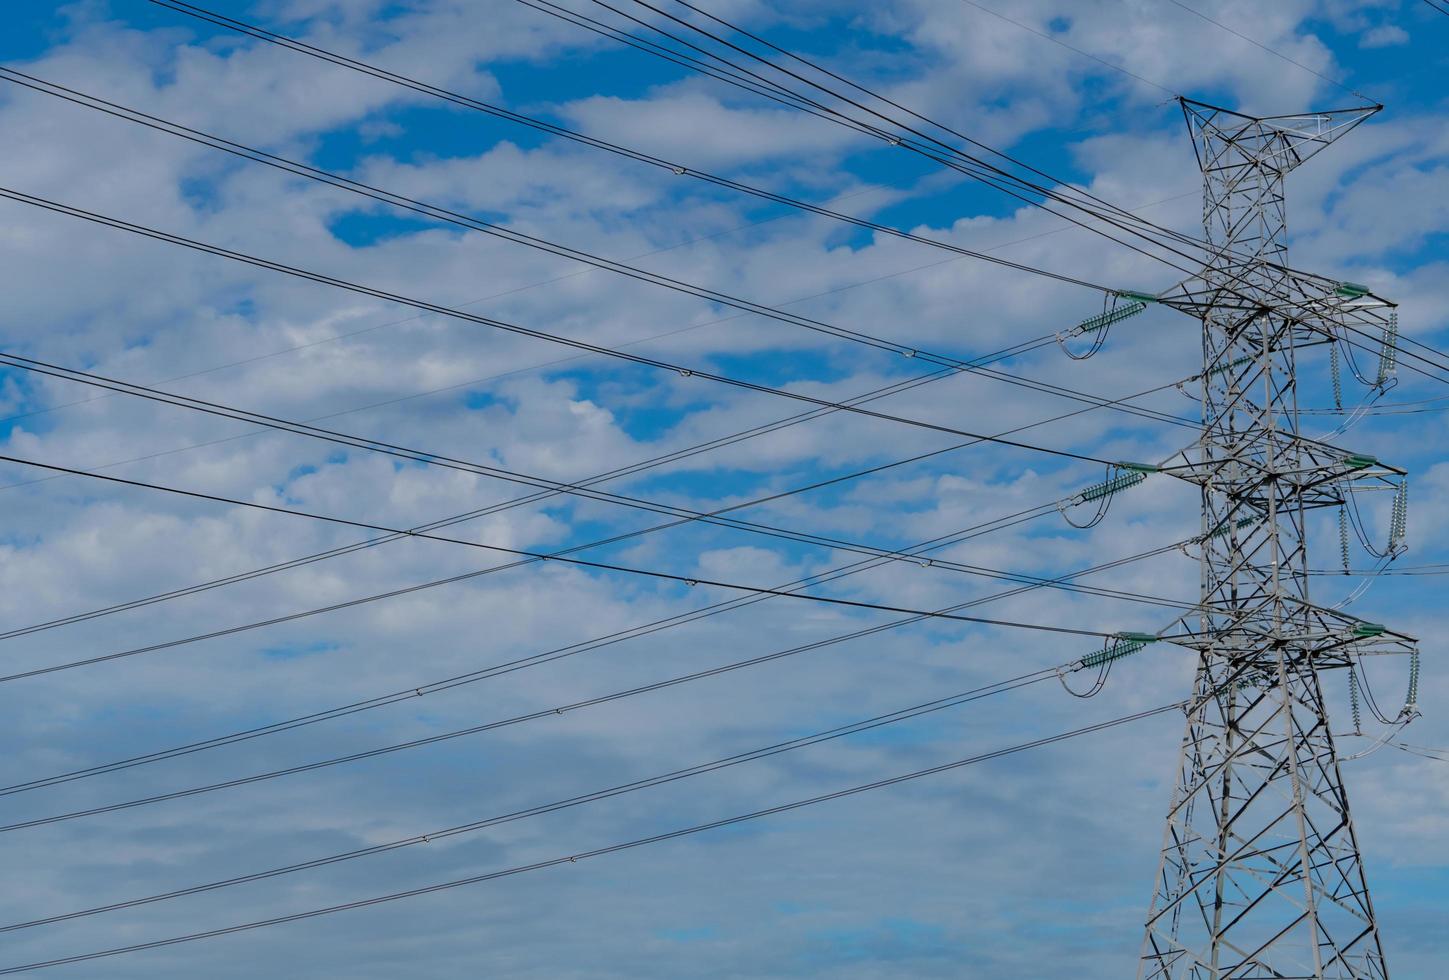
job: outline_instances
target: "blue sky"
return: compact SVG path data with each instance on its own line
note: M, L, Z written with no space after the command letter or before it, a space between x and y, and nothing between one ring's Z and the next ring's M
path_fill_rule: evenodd
M408 901L51 971L75 977L762 977L1120 978L1133 972L1182 725L1171 713L1082 739L750 824ZM1382 102L1386 110L1289 178L1293 265L1371 286L1401 303L1403 333L1442 348L1449 340L1448 19L1417 0L1191 3L1270 52L1165 0L911 0L882 4L727 0L707 8L959 130L1174 229L1199 233L1201 183L1175 94L1268 114ZM567 246L922 350L968 359L1059 331L1101 310L1102 294L872 232L638 164L250 41L140 0L54 4L17 0L0 39L5 67ZM437 316L0 201L0 342L5 352L556 481L573 482L784 419L809 406ZM0 925L239 875L517 810L767 745L1077 659L1093 639L940 621L903 627L678 686L307 774L0 834L9 887L0 892ZM224 247L547 332L835 402L923 373L928 366L398 211L7 84L0 88L0 185ZM456 91L702 170L977 251L1127 289L1164 290L1174 271L911 155L629 50L514 1L215 0L215 9ZM267 724L566 647L732 598L723 590L557 564L526 566L116 661L0 684L6 786ZM1192 681L1189 653L1161 645L1119 666L1092 701L1044 683L893 726L598 803L264 882L8 934L1 968L305 910L569 854L879 779L1176 701ZM528 487L273 432L3 367L0 371L0 453L387 527L408 527L512 500ZM776 599L379 709L176 759L4 797L3 825L249 776L547 709L884 624L892 613ZM0 609L12 630L357 543L365 532L7 464L1 468ZM758 523L896 550L1064 498L1103 478L1102 467L1006 446L979 444L738 512ZM399 590L503 563L478 549L418 539L385 544L173 601L4 640L7 674L157 644ZM1387 749L1344 765L1394 977L1430 978L1449 954L1442 910L1449 867L1449 764ZM950 447L960 436L837 413L600 484L609 491L705 512ZM1161 459L1185 445L1187 429L1099 411L1043 423L1081 404L977 375L946 378L875 403L883 411L973 433L1029 428L1020 440L1106 459ZM1192 488L1156 476L1121 496L1098 527L1079 531L1051 513L944 549L956 563L1054 576L1193 536L1199 523ZM1408 567L1449 561L1449 480L1441 383L1404 370L1383 406L1335 440L1411 470ZM851 551L697 522L587 550L587 559L772 588L857 560ZM1197 323L1158 307L1118 326L1094 359L1070 361L1053 344L997 365L1019 376L1113 398L1193 376L1200 353ZM559 496L494 512L439 533L518 550L556 551L653 526L664 518L606 502ZM1349 609L1424 638L1423 716L1403 734L1412 745L1449 747L1438 577L1380 577ZM916 609L938 609L1002 590L1000 581L895 562L818 587L818 595ZM1101 631L1160 629L1165 610L1118 599L1037 589L968 612ZM1196 566L1176 552L1091 578L1133 595L1195 596ZM1328 363L1315 353L1302 364L1303 404L1329 405ZM1404 664L1384 664L1369 678L1388 711L1402 700ZM1313 528L1314 567L1336 567L1338 535L1330 518ZM1141 404L1190 418L1197 406L1169 388ZM1321 602L1344 600L1359 582L1316 579ZM1371 531L1387 533L1388 500L1364 508ZM1335 731L1349 728L1346 694L1334 680Z

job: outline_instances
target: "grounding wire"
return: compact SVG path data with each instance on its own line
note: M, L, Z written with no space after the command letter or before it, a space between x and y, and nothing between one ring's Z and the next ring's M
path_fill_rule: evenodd
M1014 19L973 0L961 1L974 8L1079 55L1161 91L1174 98L1178 95L1173 89L1138 74L1122 66L1069 44L1057 37Z
M1169 2L1197 18L1241 39L1270 54L1315 76L1372 105L1382 104L1351 88L1342 81L1324 74L1199 11L1181 0L1167 0Z
M692 835L904 783L1135 722L1184 707L1183 701L1120 717L926 768L738 815L548 859L369 898L209 930L2 968L0 976L157 948L263 928L414 897L567 864Z
M911 131L977 167L984 167L991 173L1047 198L1059 201L1142 238L1196 263L1201 259L1165 245L1161 241L1098 210L1062 196L1060 192L1026 180L985 162L939 140L879 113L803 77L776 66L755 54L714 36L696 26L664 12L641 0L633 0L636 4L653 10L695 31L715 39L751 57L833 95L879 117ZM818 66L792 53L681 0L676 1L693 10L797 61L924 121L1029 171L1061 185L1070 186L1028 164L917 113L843 77ZM897 146L904 146L945 166L956 169L988 184L1033 207L1039 208L1142 254L1160 261L1185 274L1192 275L1192 269L1180 265L1159 255L1153 255L1140 248L1059 212L996 182L996 176L985 176L974 170L963 170L957 163L942 158L933 151L882 131L875 134ZM1232 255L1231 249L1225 252L1218 246L1211 246L1184 234L1147 221L1080 188L1070 187L1074 192L1123 217L1196 248L1204 249L1215 255ZM655 26L631 17L630 19L649 27L668 37L675 36ZM616 9L601 0L592 1L611 10ZM835 121L845 120L848 125L851 118L835 112L839 118ZM1233 281L1242 281L1242 274L1234 274ZM721 58L727 64L734 64Z
M1214 256L1235 255L1231 250L1224 252L1221 248L1145 220L1083 189L1074 187L1012 156L973 139L950 127L930 119L890 99L795 54L683 0L675 0L682 6L694 11L711 20L722 25L822 74L839 81L886 104L907 113L913 117L961 139L1060 186L1067 186L1075 193L1127 219L1196 248L1205 249ZM966 154L952 146L868 108L804 77L779 67L757 55L720 38L715 38L721 43L803 81L807 84L832 94L876 116L908 129L948 151L980 165L990 167L996 172L1039 194L1081 209L1101 219L1159 245L1163 243L1091 208L1079 204L1064 197L1057 191L1016 177ZM632 0L635 4L654 10L682 25L707 36L714 37L695 25L663 12L644 0ZM1192 272L1158 256L1153 257L1188 274ZM1175 249L1169 249L1176 254L1189 258L1187 254ZM1047 208L1050 212L1070 221L1066 216ZM1420 345L1433 352L1448 357L1426 345ZM1320 276L1314 278L1326 282L1332 282ZM1110 235L1105 235L1115 241L1127 245ZM1042 206L1037 202L1027 201L1035 206ZM1242 276L1238 275L1233 278L1241 282ZM601 0L592 1L603 5ZM1100 233L1100 229L1089 229Z

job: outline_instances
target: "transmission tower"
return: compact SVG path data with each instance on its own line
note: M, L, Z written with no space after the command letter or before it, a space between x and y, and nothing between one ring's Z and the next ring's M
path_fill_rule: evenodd
M1356 285L1296 272L1287 265L1284 176L1378 110L1370 108L1259 118L1182 100L1205 184L1204 227L1210 250L1205 269L1159 300L1201 316L1204 368L1201 383L1202 434L1194 457L1183 466L1202 487L1200 629L1180 640L1198 649L1199 662L1138 974L1151 980L1246 980L1250 978L1387 978L1387 971L1325 703L1322 672L1353 667L1365 656L1413 651L1412 638L1310 602L1306 556L1308 515L1319 508L1344 507L1348 496L1370 486L1397 491L1389 554L1402 547L1403 471L1303 435L1299 430L1297 362L1305 348L1358 341L1369 326L1382 332L1381 366L1373 385L1389 384L1397 328L1393 305Z

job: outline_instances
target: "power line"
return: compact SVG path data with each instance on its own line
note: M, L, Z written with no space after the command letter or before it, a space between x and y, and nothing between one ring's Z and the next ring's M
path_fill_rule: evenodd
M1114 206L1106 206L1119 216L1113 218L1101 210L1066 197L1058 190L1044 186L1004 170L786 68L642 0L632 2L792 78L794 78L879 119L928 141L946 153L947 157L911 139L868 124L871 134L893 146L900 146L993 187L1030 206L1039 208L1119 244L1188 273L1186 268L1053 209L1018 191L1033 193L1064 204L1145 239L1186 258L1194 258L1120 222L1120 215L1135 223L1141 220ZM706 11L679 0L681 5L758 43L954 135L1012 164L1062 184L1040 171L996 149L932 121L904 107ZM863 124L836 109L830 109L773 82L794 97L820 107L832 120L858 131ZM661 28L626 14L622 15L681 44L690 43ZM622 13L603 0L593 0L597 5ZM727 58L709 52L711 57L733 66ZM1191 241L1179 233L1167 231L1169 237Z
M182 799L367 760L511 727L686 684L869 636L928 618L917 616L884 624L699 671L689 673L597 696L367 750L352 752L315 761L110 804L0 825L0 833L7 833ZM1058 667L1040 673L1043 680L1055 676Z
M999 12L973 0L962 0L962 2L978 10L1085 58L1089 59L1113 71L1157 89L1171 97L1176 97L1176 91L1160 83L1147 78L1122 66L1067 43L1057 36L1040 30Z
M255 162L452 225L485 234L663 288L868 347L974 373L1000 381L1072 397L1090 397L1066 388L1000 372L979 370L971 362L783 310L618 262L465 214L399 194L210 134L30 75L0 66L0 78L31 90ZM1192 428L1190 420L1151 412L1151 416Z
M555 812L752 762L956 707L1052 679L1060 672L1079 666L1078 661L1021 675L965 692L745 752L524 809L309 860L180 889L2 926L0 933L12 932L212 891L361 858Z
M0 796L32 790L192 753L370 710L595 650L718 615L774 597L770 595L752 595L730 599L629 628L480 669L250 729L74 771L0 787ZM167 642L167 648L275 624L465 580L516 567L518 563L492 567L272 619ZM1190 542L1175 543L958 603L947 611L971 608L1063 583L1175 551ZM977 537L1015 526L1050 513L1058 507L1051 502L912 545L903 551L918 559ZM883 566L885 559L858 560L781 585L779 589L792 590L833 581ZM864 635L917 621L909 618L859 632ZM850 634L822 642L833 642L857 635ZM575 551L594 546L588 543L568 550ZM154 646L126 653L145 652Z
M390 327L418 321L433 314L419 313L412 316L393 320L259 355L214 365L200 370L156 380L153 385L168 384L348 339ZM627 261L634 261L784 219L790 212L759 219L716 232L684 240L678 243L631 256ZM461 308L547 286L589 273L592 269L581 270L514 287L459 304ZM70 402L0 418L2 424L49 413L113 396L105 395ZM630 347L730 320L733 316L713 320L625 342L618 346ZM590 355L577 355L540 363L461 384L473 384L535 369L569 362ZM875 186L843 194L828 200L841 201L883 189ZM848 284L818 294L789 301L783 305L831 294L858 285ZM932 267L938 262L884 275L879 278L888 278ZM1020 239L987 249L992 251L1029 240ZM451 390L450 386L423 393L428 394ZM1055 234L1068 229L1054 229L1042 235Z
M0 461L43 468L136 488L148 489L185 497L367 530L465 546L526 559L555 562L602 571L617 572L693 586L701 585L751 593L780 595L844 607L913 614L926 614L921 610L749 586L703 578L567 557L406 530L294 509L284 508L212 494L98 474L1 454ZM954 614L938 617L986 625L1009 626L1065 634L1110 638L1115 634L1098 631L959 616ZM107 655L0 676L0 683L8 682L135 655L145 650Z
M0 641L138 608L294 568L403 539L419 532L443 528L552 496L557 491L542 491L411 527L403 532L377 537L190 586L0 633ZM672 461L815 418L827 410L815 410L626 467L595 475L577 483L588 484L640 472L660 463ZM967 442L903 458L722 508L716 514L746 508L933 458L973 445ZM529 559L369 597L251 624L239 629L257 628L379 599L450 583L533 562ZM690 522L686 518L613 536L564 549L554 555L565 555L634 538ZM860 396L853 400L866 400L890 394L906 385L924 383L933 377L929 375L911 382L901 383ZM1060 501L1029 509L1025 514L1044 514L1061 506ZM185 643L235 632L238 627L217 633L188 638ZM1060 416L1020 426L1018 431L1066 418ZM917 552L927 543L904 550L907 554ZM977 527L993 527L1007 517ZM1092 410L1082 409L1070 415Z
M749 391L768 394L825 407L837 407L852 413L944 433L977 438L976 434L946 426L873 411L856 406L848 406L807 395L699 369L689 368L656 358L631 353L459 310L213 245L0 186L1 197L93 223L301 279L400 304L516 334L613 357L642 366L671 371L683 377L697 377ZM1107 465L1110 461L1067 451L1022 445L1017 448L1031 448L1064 458ZM1000 445L1017 445L1006 440L990 439Z
M1147 222L1087 191L1065 185L1091 203L1085 204L1054 189L1009 173L921 131L881 113L812 80L775 64L759 55L666 12L643 0L633 2L768 66L926 140L976 169L962 169L960 165L905 137L882 131L872 131L879 137L981 181L1022 201L1152 258L1192 277L1193 270L1160 255L1155 255L1049 207L998 182L999 177L1026 191L1065 204L1200 265L1212 257L1226 257L1230 254L1185 234ZM676 0L679 4L797 62L960 139L1029 172L1060 185L1066 184L1037 168L936 121L930 119L894 101L683 0ZM1261 303L1261 290L1244 281L1240 273L1231 270L1218 288L1226 287L1250 302ZM1204 252L1197 257L1165 243L1162 236ZM685 44L672 34L631 16L631 20ZM855 120L835 110L825 110L848 126ZM729 60L709 52L714 59L733 66ZM1338 286L1320 277L1304 277L1320 280L1331 288ZM597 5L617 10L602 0L593 0ZM1238 292L1233 283L1244 285L1248 292ZM1277 294L1276 298L1292 303L1292 297ZM1249 258L1232 253L1233 258Z
M583 135L537 118L530 117L431 85L264 29L179 0L149 0L153 3L219 26L343 67L349 68L426 94L558 136L621 155L682 175L688 174L718 185L886 234L905 238L973 257L977 254L945 242L825 209L709 173L678 165L646 153ZM1085 191L1073 190L1100 204L1118 216L1113 218L1100 211L1063 197L1058 192L1029 183L963 154L958 150L931 137L925 137L951 153L993 171L1006 179L1016 181L1036 192L1052 198L1116 226L1200 264L1203 258L1191 256L1145 233L1141 227L1122 225L1121 218L1126 217L1135 222L1142 222L1136 216ZM1214 255L1229 255L1220 249L1211 249L1204 242L1148 222L1144 225L1156 232ZM1040 207L1057 216L1140 252L1139 248L1036 202L1023 199L1034 207ZM1102 292L1116 292L1112 288L1029 267L1022 267L1022 271L1030 271L1066 281ZM1034 173L1041 171L940 124L933 124ZM915 152L924 153L943 165L955 167L955 165L907 141L899 141L896 145L906 145ZM1151 256L1186 275L1194 275L1193 270L1160 256ZM1229 273L1223 286L1232 290L1232 282L1238 281L1237 273ZM1255 301L1251 294L1233 292L1240 297ZM1337 285L1320 277L1313 277L1331 286ZM695 30L700 30L692 25L685 25ZM890 104L890 100L875 95ZM857 88L862 88L854 83L848 83ZM817 69L827 74L832 74L822 69Z
M1190 6L1181 0L1167 0L1169 2L1190 14L1298 68L1372 105L1381 104L1351 88L1342 81L1326 75L1273 48L1268 46L1213 18Z
M1142 720L1182 708L1182 702L1154 708L950 762L718 820L633 839L598 848L398 892L230 926L80 954L76 954L0 969L0 975L11 974L92 960L222 936L405 899L563 865L709 831L836 800L954 770Z
M1040 208L1189 274L1188 269L1070 218L995 182L1000 178L1021 189L1061 203L1169 250L1175 255L1198 262L1202 259L1167 245L1159 235L1213 255L1219 252L1206 242L1146 220L1086 190L1073 185L999 149L927 117L840 74L823 67L760 36L684 0L675 0L678 4L813 71L830 78L1010 164L1056 186L1049 187L1003 169L804 76L784 68L763 57L667 12L645 0L632 0L638 6L645 7L690 30L710 38L778 72L785 74L924 140L974 169L961 171L1035 207ZM957 170L959 165L899 134L880 131L881 138ZM828 111L847 124L852 118L833 109ZM667 36L675 36L653 25L645 25ZM1062 187L1090 203L1065 195ZM603 0L591 0L597 4L615 10ZM733 63L716 55L710 55L726 63Z
M0 787L0 796L13 795L192 754L348 716L429 695L595 651L713 617L774 597L769 595L752 595L728 600L476 670L268 724L118 760ZM1032 583L978 597L945 607L943 612L956 612L1027 593L1052 584L1068 582L1179 549L1185 542L1179 542L1063 574L1047 582ZM701 676L769 662L921 622L931 617L918 615L836 635L737 663ZM961 531L913 546L913 553L927 554L1007 526L1022 523L1033 515L1030 511ZM785 584L782 589L796 590L825 582L831 582L879 567L880 560L861 560ZM427 583L405 590L412 591L438 583ZM448 580L485 574L492 569ZM177 642L195 642L203 636Z
M586 499L671 516L798 543L875 555L893 560L908 560L891 549L730 517L717 512L708 513L535 476L324 429L214 403L191 399L27 358L0 354L0 364L92 385L175 406L263 426L324 441L476 475L480 475ZM984 574L994 577L1011 577L1011 573L944 562L942 567L971 574Z
M148 0L153 3L219 26L343 67L500 118L656 167L679 176L690 176L721 187L884 234L929 245L1025 272L1102 292L1115 292L1114 288L1018 263L1013 263L941 240L915 234L855 216L849 215L661 158L580 133L362 62L177 0Z

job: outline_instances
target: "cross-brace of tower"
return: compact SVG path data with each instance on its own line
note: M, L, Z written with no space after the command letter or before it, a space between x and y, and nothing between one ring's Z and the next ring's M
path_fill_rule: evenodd
M1378 385L1392 372L1396 325L1394 306L1359 286L1294 271L1287 264L1284 176L1377 110L1370 108L1259 118L1182 100L1205 183L1204 226L1210 251L1203 271L1157 299L1202 320L1201 439L1182 469L1202 486L1201 605L1197 630L1167 638L1196 648L1199 662L1141 959L1140 976L1154 980L1244 980L1254 978L1385 978L1388 974L1321 685L1323 670L1354 667L1363 656L1412 652L1414 639L1309 601L1306 516L1317 508L1342 507L1350 491L1401 487L1403 471L1303 435L1298 426L1296 360L1303 349L1314 345L1383 343Z

